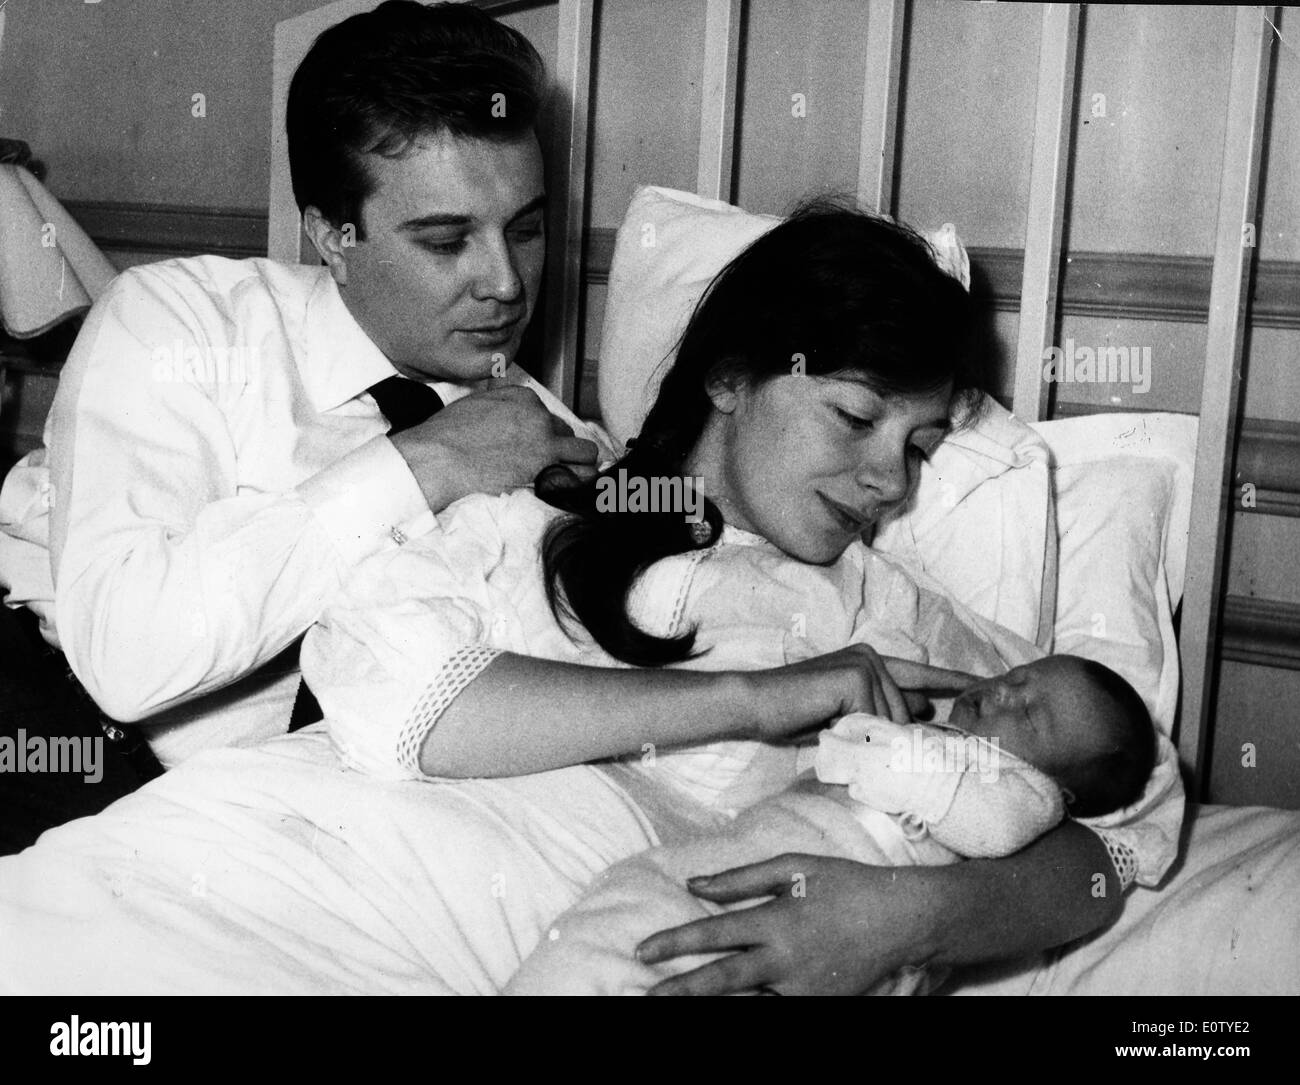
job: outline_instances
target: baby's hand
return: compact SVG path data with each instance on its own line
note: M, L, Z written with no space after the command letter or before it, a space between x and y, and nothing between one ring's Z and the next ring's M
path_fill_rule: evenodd
M911 742L911 727L901 726L862 713L845 717L820 735L814 766L817 778L825 784L848 785L850 796L886 813L900 813L906 810L906 798L912 785L910 780L902 779L897 771L908 751L899 749L899 743Z

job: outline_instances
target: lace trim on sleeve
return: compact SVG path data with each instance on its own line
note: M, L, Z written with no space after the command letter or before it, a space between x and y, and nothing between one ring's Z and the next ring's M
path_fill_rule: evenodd
M1134 883L1138 870L1138 861L1134 850L1122 841L1102 830L1092 829L1105 845L1121 884L1121 891L1126 891Z
M424 776L419 767L419 753L424 740L444 711L461 691L501 652L483 645L470 645L460 649L447 659L441 670L425 690L399 732L397 738L397 757L400 765L417 776Z

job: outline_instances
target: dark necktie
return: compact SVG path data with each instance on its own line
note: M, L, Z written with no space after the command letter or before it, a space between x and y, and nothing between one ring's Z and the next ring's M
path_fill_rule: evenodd
M394 434L420 424L442 408L443 402L433 389L420 382L400 376L394 374L367 389L390 424L389 435Z
M445 405L435 391L424 384L395 374L367 389L390 424L388 434L392 435L421 424ZM300 681L288 728L291 733L324 717L316 698L304 682ZM301 644L300 637L290 648L295 663Z

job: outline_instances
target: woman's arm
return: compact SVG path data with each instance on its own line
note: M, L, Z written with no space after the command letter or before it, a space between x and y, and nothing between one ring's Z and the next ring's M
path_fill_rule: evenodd
M756 730L758 706L749 676L735 672L699 672L675 670L623 670L578 665L506 653L495 658L448 706L422 741L419 764L425 775L458 777L522 775L652 748L751 736Z
M918 870L918 874L946 875L935 879L933 888L942 899L932 915L939 924L935 964L954 966L1017 958L1051 948L1093 932L1115 921L1122 909L1122 888L1104 844L1087 828L1067 821L1013 856L1000 859L967 861L949 867Z
M764 987L783 993L858 994L904 965L961 965L1023 957L1073 940L1113 922L1121 908L1121 889L1104 845L1086 828L1067 822L1013 856L994 860L972 860L944 867L888 868L807 855L788 855L691 883L692 893L720 904L771 896L769 902L658 933L642 944L638 954L649 963L698 952L737 952L656 986L654 994L715 994Z
M655 748L731 739L778 740L822 724L831 718L859 711L908 720L908 706L900 689L963 689L970 676L900 660L884 659L865 646L857 646L789 666L756 672L614 669L557 662L507 653L497 656L445 709L421 742L419 764L425 775L459 777L520 775Z

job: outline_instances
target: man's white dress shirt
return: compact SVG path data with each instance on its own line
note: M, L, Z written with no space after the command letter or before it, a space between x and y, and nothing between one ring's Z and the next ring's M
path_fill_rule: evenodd
M297 639L360 560L427 532L435 520L411 471L386 435L389 424L365 390L396 371L348 312L327 269L198 256L134 268L119 276L94 306L70 355L45 430L45 445L15 466L0 491L0 585L8 588L8 605L27 605L41 617L44 634L64 650L75 673L109 716L125 721L149 720L148 736L163 764L171 765L209 746L253 743L285 730L298 681L296 665L264 666ZM551 410L608 451L608 442L523 373L514 369L505 379L532 387ZM433 383L445 403L470 393L469 386Z

